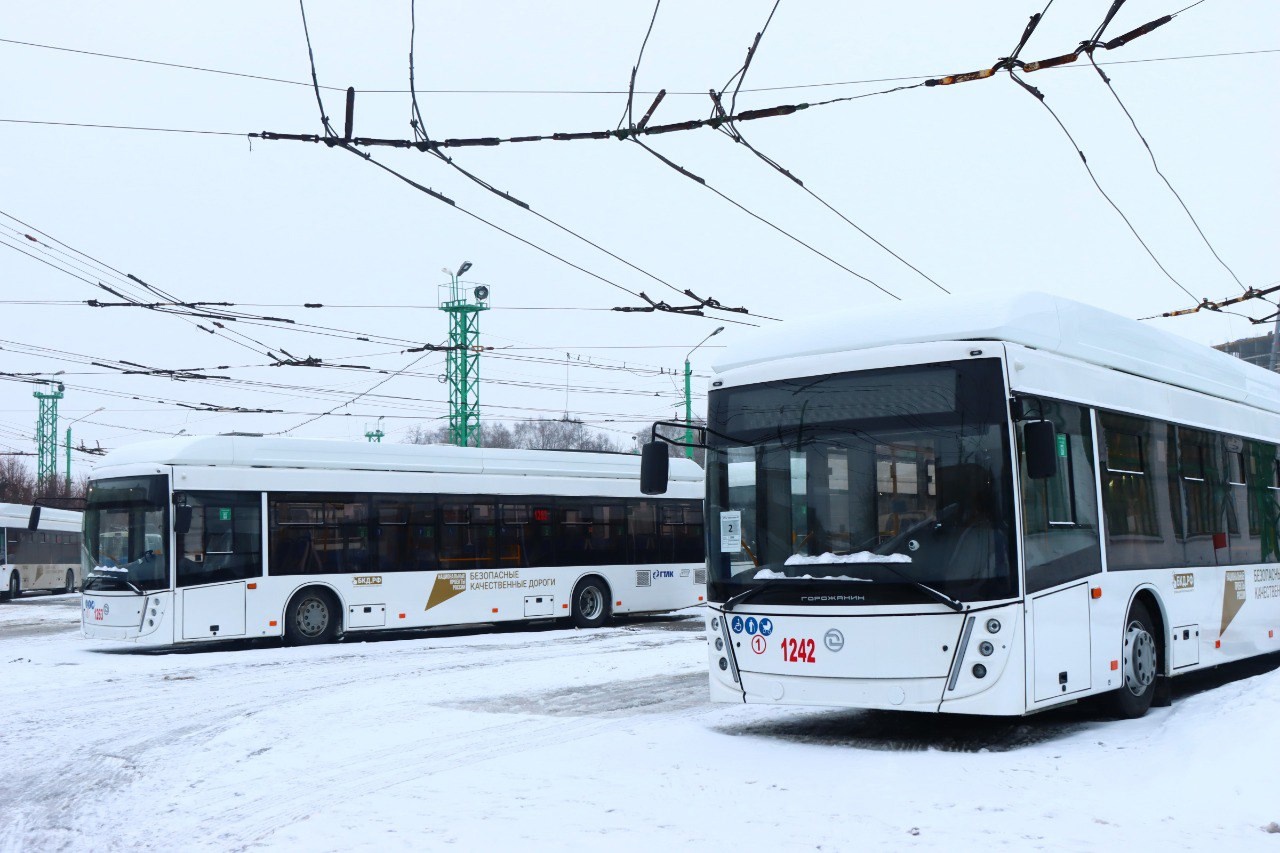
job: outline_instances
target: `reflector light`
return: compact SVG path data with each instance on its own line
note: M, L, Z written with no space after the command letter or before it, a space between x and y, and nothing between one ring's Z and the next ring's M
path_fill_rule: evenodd
M405 613L398 613L398 618L403 619L407 618Z
M569 605L567 603L563 603L565 604L562 604L562 609L568 609Z
M1274 630L1269 630L1268 633L1268 637L1273 639L1274 635Z
M496 608L492 608L492 613L498 613L499 611L499 609L495 607Z
M269 622L269 626L272 627L276 627L278 624L277 620L270 620Z
M551 513L549 509L534 509L533 514L533 520L536 522L549 522L551 519Z
M1100 599L1102 596L1102 591L1100 587L1096 587L1090 589L1091 599Z
M698 601L703 601L704 599L704 597L702 596L698 596Z
M621 606L622 604L621 600L617 600L615 606Z
M248 585L247 583L247 588L252 590L257 588L257 584L255 583L249 583Z
M1119 667L1119 660L1111 660L1110 663L1110 669L1113 671L1117 671Z
M1220 649L1221 647L1221 640L1215 640L1215 649Z

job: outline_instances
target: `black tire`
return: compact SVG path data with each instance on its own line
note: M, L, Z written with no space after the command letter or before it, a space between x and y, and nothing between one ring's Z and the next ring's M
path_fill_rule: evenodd
M62 591L63 594L71 594L76 592L75 584L74 571L69 569L66 573L64 587Z
M331 593L319 587L302 589L292 597L285 611L285 642L289 645L313 645L334 642L340 633L340 616L337 602Z
M1146 605L1140 601L1135 601L1132 605L1125 623L1121 664L1120 670L1122 681L1120 688L1110 694L1110 712L1120 719L1134 719L1144 716L1152 705L1162 658L1161 643L1156 633L1155 624Z
M18 571L15 567L11 572L6 592L4 596L6 600L13 601L17 600L21 594L21 579Z
M609 597L609 589L603 580L597 577L588 577L580 581L574 589L571 605L571 619L576 628L598 628L608 620L610 614Z

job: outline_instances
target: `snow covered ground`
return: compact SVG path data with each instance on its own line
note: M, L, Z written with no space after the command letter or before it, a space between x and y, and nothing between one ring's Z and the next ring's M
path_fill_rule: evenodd
M1280 851L1280 683L1280 659L1200 678L1178 690L1174 704L1135 722L1108 722L1079 709L1013 721L708 704L701 618L637 620L599 631L542 629L414 634L305 650L266 645L160 654L116 651L78 638L78 596L31 596L0 610L0 850L501 849L769 851L1073 849Z

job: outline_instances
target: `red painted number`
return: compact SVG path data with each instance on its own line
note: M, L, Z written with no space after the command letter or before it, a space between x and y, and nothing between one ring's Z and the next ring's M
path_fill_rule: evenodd
M810 638L784 638L780 643L785 661L791 663L816 663L815 653L815 641Z

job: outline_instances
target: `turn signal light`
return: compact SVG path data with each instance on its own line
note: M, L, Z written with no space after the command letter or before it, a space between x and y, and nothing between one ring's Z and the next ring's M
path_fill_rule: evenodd
M1102 590L1100 587L1096 587L1090 589L1091 598L1096 600L1102 598Z
M276 627L278 624L277 620L270 620L269 623L269 627Z
M257 588L257 584L255 583L248 583L247 586L248 589L252 590Z

